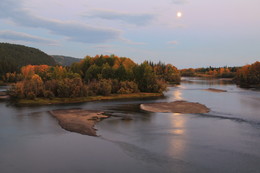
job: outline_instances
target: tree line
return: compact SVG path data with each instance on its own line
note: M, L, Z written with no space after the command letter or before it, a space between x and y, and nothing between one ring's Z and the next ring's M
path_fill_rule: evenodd
M181 76L188 77L209 77L226 78L234 78L236 75L237 70L241 67L226 67L228 66L222 67L210 67L212 66L205 68L195 68L182 69L180 70L181 74Z
M244 87L256 87L260 88L260 62L258 61L250 65L246 65L239 69L236 74L235 79L235 81L239 86Z
M11 44L7 43L0 43L0 79L1 81L3 75L7 73L13 73L15 72L19 73L22 66L29 65L27 64L38 65L42 64L51 65L55 65L56 63L54 59L50 56L43 52L37 49L20 45Z
M169 64L166 65L160 62L156 63L145 61L138 65L129 58L123 57L118 57L114 55L98 55L94 57L87 56L79 62L73 63L70 67L39 65L28 65L21 68L21 73L7 73L4 77L5 80L9 82L16 82L10 90L9 93L12 97L33 99L37 97L53 98L56 97L83 97L99 95L122 94L126 94L142 92L161 93L167 89L167 82L174 83L180 83L180 74L177 68Z

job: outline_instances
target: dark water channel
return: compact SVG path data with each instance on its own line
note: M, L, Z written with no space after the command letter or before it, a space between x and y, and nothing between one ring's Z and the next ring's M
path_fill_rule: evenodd
M162 173L175 172L260 172L260 91L241 89L225 80L205 80L197 78L187 78L180 86L169 88L164 97L155 99L136 99L109 101L101 101L78 104L54 105L31 107L18 107L6 102L0 101L0 173L7 173L72 173L76 172L83 173L88 172L92 173L107 172L120 173L135 172ZM100 122L97 126L99 137L92 137L66 131L62 129L54 118L49 115L47 111L57 109L68 109L70 108L79 108L97 110L103 110L132 117L133 121L125 121L118 117L113 117ZM151 113L139 110L139 104L149 102L175 101L176 100L185 100L204 104L212 110L206 114ZM202 90L209 88L223 89L228 91L219 93Z

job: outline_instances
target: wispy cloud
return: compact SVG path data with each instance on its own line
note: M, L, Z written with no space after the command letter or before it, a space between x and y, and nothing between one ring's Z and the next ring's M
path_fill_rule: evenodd
M134 42L134 41L123 38L120 39L120 40L125 43L133 45L144 45L147 43L141 42Z
M178 41L174 40L175 41L168 41L167 44L174 45L178 44Z
M46 29L52 33L58 35L65 36L68 40L86 43L102 43L111 40L116 40L120 39L121 31L109 28L104 28L94 27L79 23L75 22L66 22L57 20L53 20L37 17L30 14L29 12L22 8L21 1L9 0L0 0L0 18L8 19L12 21L16 24L22 26L29 27Z
M104 19L107 20L115 20L122 21L129 24L138 25L136 26L142 25L146 25L153 21L155 19L155 15L153 14L144 13L142 14L129 13L116 11L100 9L96 9L94 10L88 14L84 15L85 17L98 18Z
M91 47L98 49L102 49L111 48L113 46L109 45L96 45Z
M40 43L52 45L57 45L58 43L56 41L48 39L43 38L36 36L30 35L25 33L10 31L0 31L0 38L2 39L16 41L20 41L36 43Z

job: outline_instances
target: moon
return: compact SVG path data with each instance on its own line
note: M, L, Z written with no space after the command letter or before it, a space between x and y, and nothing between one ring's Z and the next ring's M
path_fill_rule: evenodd
M177 14L177 18L181 18L182 16L182 12L177 12L176 16Z

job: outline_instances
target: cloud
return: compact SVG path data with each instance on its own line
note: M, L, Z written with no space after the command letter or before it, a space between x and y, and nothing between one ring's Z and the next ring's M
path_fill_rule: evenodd
M174 45L178 44L178 41L168 41L167 44Z
M22 7L21 1L9 0L0 0L0 18L4 19L8 19L14 22L15 24L26 27L39 28L46 29L52 33L58 35L65 36L69 40L78 42L89 43L101 43L112 40L117 40L120 38L121 32L118 30L108 28L104 28L94 27L83 24L76 22L66 22L57 20L53 20L37 17L32 15Z
M40 43L53 45L57 45L57 42L52 40L47 39L35 36L24 33L11 31L0 31L0 38L3 39L15 41L22 41L29 42Z
M182 4L188 3L187 2L187 0L173 0L171 1L175 4L179 4L177 5Z
M113 46L109 45L96 45L91 47L98 49L102 49L111 48Z
M113 11L111 10L97 9L93 11L90 14L84 15L85 17L98 18L104 19L107 20L115 20L122 21L129 24L137 25L146 25L148 24L155 19L155 15L153 14L135 14L123 12Z
M121 41L131 45L144 45L147 43L141 42L134 42L134 41L123 38L121 38Z

